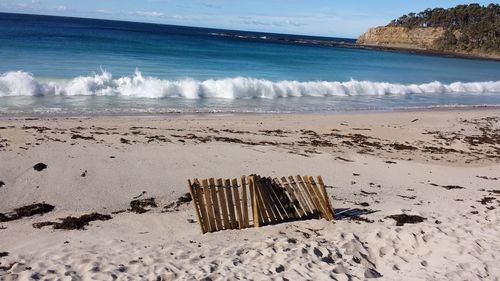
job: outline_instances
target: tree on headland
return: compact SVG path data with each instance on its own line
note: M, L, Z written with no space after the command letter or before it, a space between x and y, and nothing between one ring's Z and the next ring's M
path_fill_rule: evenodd
M500 5L491 3L487 6L482 6L475 3L474 4L462 5L447 9L440 8L428 9L418 13L410 13L390 22L387 26L394 26L410 28L440 27L445 29L443 36L436 41L437 47L443 50L464 51L469 52L474 50L478 50L495 53L500 53Z

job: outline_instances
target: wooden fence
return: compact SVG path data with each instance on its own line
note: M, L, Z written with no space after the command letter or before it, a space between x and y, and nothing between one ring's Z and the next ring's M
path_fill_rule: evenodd
M316 182L311 176L282 177L281 179L253 175L248 177L242 176L239 181L235 179L218 179L210 178L199 181L198 179L188 180L188 185L193 201L197 217L203 233L229 229L242 229L250 227L256 227L288 221L317 218L324 218L328 220L333 220L335 216L322 179L319 175Z

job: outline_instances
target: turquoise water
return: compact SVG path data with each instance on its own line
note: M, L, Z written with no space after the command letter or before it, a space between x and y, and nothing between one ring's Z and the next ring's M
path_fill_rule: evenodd
M111 114L185 112L330 112L354 110L390 110L403 108L468 105L500 105L500 62L464 59L402 53L286 43L291 40L300 40L303 36L279 35L124 22L9 14L0 14L0 112L5 115L28 114ZM349 39L304 37L309 40L354 42Z

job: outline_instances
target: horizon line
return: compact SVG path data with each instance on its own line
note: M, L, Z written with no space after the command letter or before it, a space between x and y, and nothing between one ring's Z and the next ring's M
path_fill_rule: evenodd
M12 12L6 12L0 11L0 14L24 15L33 16L55 17L58 18L81 19L90 20L95 20L111 22L136 23L141 24L146 24L164 26L171 26L187 28L199 29L218 30L234 32L258 33L263 34L283 35L303 37L309 37L331 39L348 39L355 40L358 38L340 37L329 36L313 35L299 34L289 33L284 33L268 32L251 30L233 29L220 28L210 27L206 27L187 25L183 25L163 23L157 23L141 21L137 21L116 19L109 19L89 17L79 16L65 16L49 14L26 13Z

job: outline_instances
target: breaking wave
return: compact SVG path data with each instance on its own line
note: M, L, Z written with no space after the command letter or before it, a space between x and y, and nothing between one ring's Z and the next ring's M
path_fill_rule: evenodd
M52 95L75 96L120 96L150 98L164 98L175 97L191 99L208 98L240 99L247 98L266 98L270 99L288 97L313 96L323 97L330 96L385 95L430 94L451 93L500 93L500 81L478 82L457 82L449 84L444 84L438 81L421 84L403 84L352 80L343 82L315 81L304 82L294 81L272 81L261 79L239 77L220 79L212 79L201 81L192 79L170 80L164 80L153 77L145 77L137 69L132 76L114 78L110 72L105 71L89 76L82 76L64 81L44 81L38 80L30 73L22 71L7 72L0 76L0 97L7 96L48 96Z

